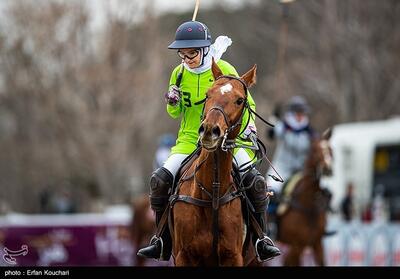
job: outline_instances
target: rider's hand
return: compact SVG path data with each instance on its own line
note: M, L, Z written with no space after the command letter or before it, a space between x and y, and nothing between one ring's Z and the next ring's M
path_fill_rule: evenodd
M165 95L165 100L167 103L168 104L172 106L176 106L180 101L181 97L181 92L179 88L175 85L172 85L170 89Z
M250 123L244 131L243 134L245 139L249 139L254 136L257 137L257 130L255 126L255 125Z
M254 124L249 124L245 130L243 134L244 134L244 139L248 141L251 141L254 147L256 147L258 151L258 139L256 127L255 128Z

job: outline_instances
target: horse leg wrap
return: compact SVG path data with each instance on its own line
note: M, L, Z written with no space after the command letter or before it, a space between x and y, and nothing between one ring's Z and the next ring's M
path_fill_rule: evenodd
M266 190L267 190L267 184L265 178L254 168L245 174L244 175L243 182L245 186L251 188L246 192L255 210L255 213L265 213L269 200Z
M161 216L165 209L168 204L169 194L170 196L170 190L172 187L173 180L173 176L171 172L167 169L163 167L161 167L154 171L150 179L150 197L151 207L156 213L156 224L160 221Z

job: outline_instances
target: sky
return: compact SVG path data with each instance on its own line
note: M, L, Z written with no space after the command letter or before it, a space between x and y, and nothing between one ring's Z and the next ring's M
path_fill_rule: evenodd
M102 28L107 21L108 15L110 13L114 16L116 16L133 23L140 21L140 20L147 5L153 4L155 14L161 14L167 12L181 13L183 12L194 11L196 0L0 0L0 19L6 20L7 16L6 8L8 4L17 1L22 1L28 3L62 2L70 3L74 1L84 3L88 8L92 16L92 26L94 30ZM200 4L198 14L207 9L212 8L215 4L225 6L227 10L232 10L245 7L247 5L254 5L263 0L200 0Z
M133 22L140 20L140 18L146 5L153 3L154 7L154 11L157 15L167 12L183 13L182 12L194 11L196 0L138 0L83 0L85 2L93 13L93 24L96 28L103 26L108 11L120 17ZM262 0L200 0L200 4L198 14L203 10L212 8L214 4L225 5L227 9L236 9L244 7L246 5L254 5L260 2Z

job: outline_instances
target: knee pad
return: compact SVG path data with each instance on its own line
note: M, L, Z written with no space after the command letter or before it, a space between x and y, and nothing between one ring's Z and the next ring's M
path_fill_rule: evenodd
M244 175L243 182L245 186L250 188L247 192L248 196L250 199L254 207L256 213L264 212L268 204L269 200L267 196L267 184L265 178L254 168L249 171Z
M156 211L163 211L168 203L169 196L169 192L172 187L173 180L173 176L171 172L167 169L163 167L161 167L155 171L154 171L150 179L150 196L151 208Z

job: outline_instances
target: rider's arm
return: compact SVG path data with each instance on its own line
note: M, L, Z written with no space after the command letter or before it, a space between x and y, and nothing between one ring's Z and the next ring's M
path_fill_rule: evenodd
M247 97L249 105L252 110L256 112L256 105L254 100L251 95L249 91L248 92L248 97ZM253 125L255 128L255 121L254 116L255 115L251 114L252 117L250 117L249 124ZM246 119L243 119L242 125L245 125L247 123L247 119L246 117L248 117L247 114L245 118ZM246 122L244 122L245 120Z
M278 121L275 125L274 130L274 135L277 139L282 140L284 136L285 129L284 124L282 121Z
M174 106L167 104L167 111L170 116L175 119L179 117L182 111L182 104L180 101L178 105ZM178 72L181 66L179 64L173 71L171 75L169 83L169 87L168 89L172 88L170 87L176 84L176 80L177 78Z

